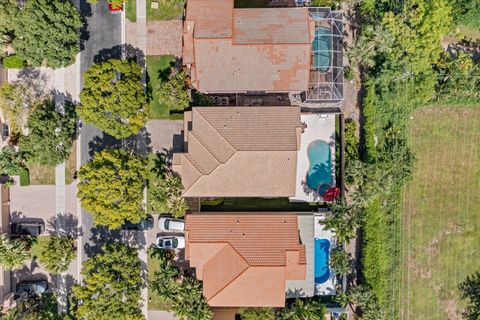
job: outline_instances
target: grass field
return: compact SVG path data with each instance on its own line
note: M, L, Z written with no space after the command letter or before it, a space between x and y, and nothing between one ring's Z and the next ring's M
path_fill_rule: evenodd
M147 12L147 21L166 20L176 19L181 17L183 12L185 2L181 0L158 0L159 8L157 9L153 9L151 3L152 5L152 0L147 0L146 6Z
M409 140L416 158L413 173L413 178L406 186L403 199L402 260L399 277L402 281L399 289L400 319L461 319L461 312L464 306L459 297L458 284L475 271L480 269L480 107L448 107L434 106L414 113L409 132Z
M157 88L161 80L167 77L169 73L170 67L170 63L174 60L173 56L165 55L167 56L147 56L146 60L147 64L147 93L149 97L149 112L150 118L155 119L169 119L170 110L172 106L165 105L158 102L156 98L157 94L156 95Z

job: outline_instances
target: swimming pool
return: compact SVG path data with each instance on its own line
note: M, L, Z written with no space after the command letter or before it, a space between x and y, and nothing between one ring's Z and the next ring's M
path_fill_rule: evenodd
M320 284L325 283L330 277L329 259L330 247L330 241L326 239L315 238L314 260L315 268L315 283Z
M330 28L320 26L315 29L315 36L312 45L314 67L318 68L319 70L324 72L328 71L331 65L331 49L332 45L331 36L331 32Z
M330 147L328 143L322 140L313 140L309 145L307 149L307 156L309 160L309 168L306 175L306 183L308 187L316 191L321 195L325 193L330 187L332 183L332 179L331 172L332 168L331 161L331 152ZM322 190L318 190L320 186Z

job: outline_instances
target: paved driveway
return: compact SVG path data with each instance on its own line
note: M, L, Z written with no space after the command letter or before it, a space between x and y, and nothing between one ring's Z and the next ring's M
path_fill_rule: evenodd
M170 20L166 21L153 21L147 23L147 55L173 55L179 58L182 54L182 20Z
M184 144L183 143L183 137L184 133L183 126L183 120L151 120L147 122L146 128L148 144L152 152L179 152L183 151Z
M55 201L55 185L32 185L30 186L13 186L10 190L10 220L15 221L24 218L37 218L41 219L45 222L46 230L50 234L54 231L55 224L59 222L56 214ZM76 183L66 186L66 209L65 216L69 217L67 227L70 229L75 227L77 211L76 206ZM62 223L68 221L65 219Z

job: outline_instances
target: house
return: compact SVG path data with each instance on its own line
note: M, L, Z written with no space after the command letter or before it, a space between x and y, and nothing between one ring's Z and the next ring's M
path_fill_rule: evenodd
M190 111L185 113L184 126L185 152L173 154L172 170L180 175L184 189L183 197L289 197L295 195L296 186L297 152L299 148L302 125L300 119L300 111L298 107L195 107Z
M305 246L300 243L297 216L293 214L243 213L226 213L222 214L208 213L186 215L186 248L185 255L190 262L190 266L195 268L196 277L203 282L203 293L209 305L213 307L280 307L285 306L286 282L290 280L304 280L306 276L306 263Z
M189 69L193 87L199 91L208 94L243 93L248 94L271 93L290 93L295 94L306 93L307 100L315 101L336 102L343 100L343 35L342 14L327 8L290 7L286 8L234 8L234 0L187 0L183 34L183 62Z

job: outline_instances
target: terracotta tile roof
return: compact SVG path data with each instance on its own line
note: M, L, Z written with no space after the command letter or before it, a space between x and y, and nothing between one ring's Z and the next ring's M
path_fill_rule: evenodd
M308 90L310 64L311 40L308 12L305 8L233 9L233 1L225 1L219 4L217 0L189 0L187 4L187 13L184 30L184 51L187 58L185 63L191 65L193 84L199 91L211 93L257 91L280 92L299 92Z
M270 43L285 44L311 44L309 33L309 20L307 8L260 8L256 9L234 9L234 35L233 40L235 44L266 44Z
M234 0L188 0L186 12L186 21L194 21L194 34L196 38L228 38L232 37L233 13L233 6Z
M191 214L186 216L186 233L187 243L186 254L191 266L196 268L197 277L203 281L204 294L209 304L213 306L283 306L285 301L285 280L305 279L306 260L305 255L305 246L299 243L298 224L296 215L252 214L239 214Z
M299 144L298 137L301 126L299 109L294 107L197 107L191 111L191 130L185 133L187 144L187 153L174 154L173 169L181 176L184 189L183 196L190 197L229 196L292 196L295 192L296 164L297 152ZM189 123L189 116L184 120Z

